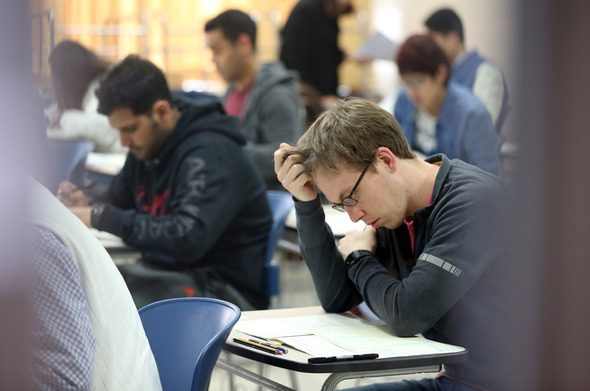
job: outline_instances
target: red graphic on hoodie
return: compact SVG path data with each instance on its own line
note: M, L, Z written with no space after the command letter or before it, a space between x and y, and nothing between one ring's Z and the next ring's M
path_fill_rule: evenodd
M147 204L141 205L141 210L144 212L148 212L152 215L156 215L160 216L164 215L164 206L167 198L171 190L167 189L162 195L155 195L152 200L151 205ZM141 203L141 200L146 196L145 185L138 186L138 192L136 198L136 202Z

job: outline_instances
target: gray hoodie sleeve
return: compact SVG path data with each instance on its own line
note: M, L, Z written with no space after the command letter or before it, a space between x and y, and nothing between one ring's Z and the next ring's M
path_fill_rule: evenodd
M265 180L276 180L276 175L274 171L273 153L279 146L281 142L295 143L302 134L304 121L303 110L299 95L297 80L281 66L274 63L268 63L263 65L257 76L257 80L250 95L244 115L244 127L248 135L248 142L244 149L253 160L259 168Z

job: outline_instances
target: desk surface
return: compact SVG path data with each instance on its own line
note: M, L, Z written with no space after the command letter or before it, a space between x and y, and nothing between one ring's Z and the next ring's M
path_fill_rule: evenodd
M91 231L111 256L113 259L118 258L126 258L135 257L139 258L141 256L141 252L138 249L124 243L120 237L104 231L99 231L93 228L90 228Z
M240 356L270 365L300 372L313 373L328 373L368 371L375 371L395 369L413 368L437 366L465 361L468 355L466 349L456 352L456 347L446 352L406 356L382 358L367 360L345 361L317 364L309 364L307 360L312 356L294 349L290 349L287 355L275 355L259 351L233 342L233 338L252 338L238 331L234 328L223 349ZM277 318L294 316L315 315L326 314L320 307L304 307L300 308L256 311L249 311L243 312L243 316L249 320Z

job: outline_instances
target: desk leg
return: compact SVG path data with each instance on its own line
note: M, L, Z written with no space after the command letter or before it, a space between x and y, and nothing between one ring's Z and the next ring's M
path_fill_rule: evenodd
M322 386L321 391L332 391L342 381L350 379L369 377L378 377L385 376L402 375L426 372L438 372L441 368L438 364L433 366L413 368L381 370L367 371L345 372L333 373L328 377Z
M273 381L267 378L261 376L255 373L230 363L220 358L217 361L216 366L225 370L230 373L234 374L243 378L253 383L257 384L266 388L267 389L275 391L297 391L293 389L280 384Z

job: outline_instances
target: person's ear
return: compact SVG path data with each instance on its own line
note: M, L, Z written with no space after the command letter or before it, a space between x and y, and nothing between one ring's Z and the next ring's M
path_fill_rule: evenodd
M447 34L449 38L452 42L454 46L462 45L462 44L461 40L457 31L453 30L452 30L447 33Z
M443 85L448 76L448 69L445 64L440 64L437 69L435 75L435 80L439 83Z
M389 148L385 147L379 147L375 152L375 164L383 164L390 172L395 172L397 168L397 158Z
M152 115L156 121L161 123L165 123L170 120L172 110L169 102L165 100L158 100L153 104L152 109Z
M250 54L253 50L253 43L249 35L244 33L242 33L237 37L235 46L241 52L245 54Z

